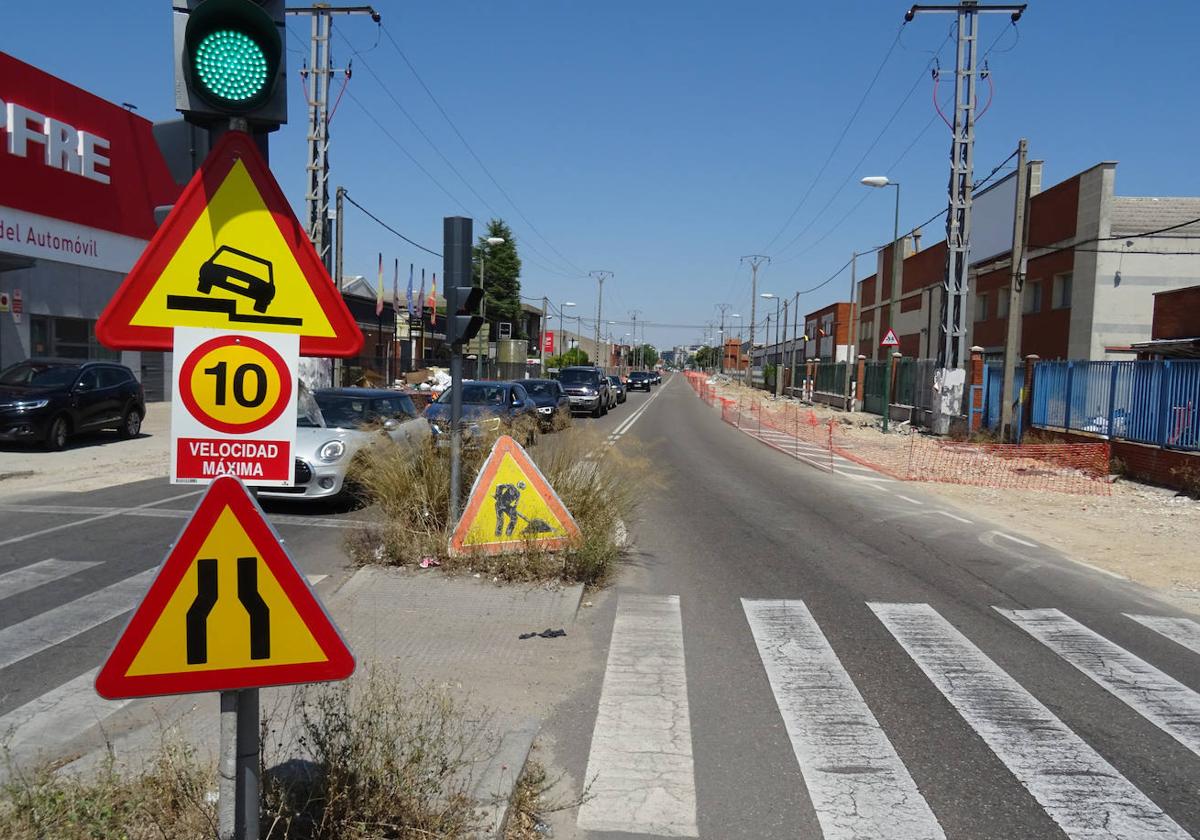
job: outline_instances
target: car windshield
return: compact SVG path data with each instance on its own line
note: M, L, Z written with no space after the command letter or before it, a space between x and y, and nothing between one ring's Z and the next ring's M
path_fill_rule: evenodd
M303 428L322 428L326 425L316 399L310 390L301 383L298 395L298 407L297 426Z
M612 375L608 376L608 380L615 385L620 385L621 381L619 376Z
M555 383L546 381L527 381L524 383L525 389L530 396L554 396L557 392L557 387Z
M642 372L635 372L630 375L630 379L636 379L640 380L648 378L649 374Z
M597 377L594 371L580 370L563 370L559 377L559 381L564 385L591 384L596 381Z
M21 386L40 388L64 388L73 383L80 369L79 365L23 362L12 366L0 373L0 385Z
M370 426L376 426L389 419L403 420L415 417L416 411L410 397L401 394L381 396L337 393L316 393L316 400L326 424L332 427L359 429Z
M466 383L463 387L463 404L478 405L504 405L506 398L506 388L502 385L483 383ZM448 389L440 395L437 401L440 404L450 404L452 391Z

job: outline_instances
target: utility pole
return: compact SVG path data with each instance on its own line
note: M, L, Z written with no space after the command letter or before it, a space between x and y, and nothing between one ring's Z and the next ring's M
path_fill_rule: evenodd
M602 296L603 284L605 280L614 276L612 271L597 270L588 273L598 281L597 312L595 331L595 351L598 357L600 353L602 313Z
M335 213L336 217L335 264L334 282L340 296L343 286L344 256L344 199L346 191L344 187L339 186L336 191ZM331 386L336 388L341 386L342 378L343 360L337 356L333 360Z
M794 375L796 367L796 345L800 338L801 334L799 328L799 292L796 292L794 297L793 310L793 334L791 351L790 355L789 378L789 383L792 388L794 397L795 376Z
M544 296L540 325L541 327L539 338L540 346L540 372L541 376L546 376L546 339L545 341L548 312L548 297Z
M1029 198L1028 141L1023 137L1019 142L1016 178L1016 190L1010 272L1009 305L1003 366L1001 402L1001 427L1002 439L1013 443L1017 442L1016 428L1013 424L1014 406L1014 369L1019 357L1021 338L1021 321L1023 313L1024 258L1027 212Z
M316 251L328 269L330 265L329 221L328 217L329 191L329 92L331 77L337 71L332 66L331 38L333 14L351 15L366 14L378 25L382 17L370 6L334 6L318 4L310 7L286 8L286 15L297 16L306 15L311 17L310 63L306 74L312 81L312 88L308 95L308 153L306 189L305 197L309 235ZM349 74L349 69L341 71Z
M946 225L947 259L941 310L942 317L939 332L938 361L941 368L957 368L965 362L965 354L970 236L977 70L979 52L978 33L978 14L983 13L1009 13L1014 24L1021 18L1027 4L1003 5L983 5L973 0L966 0L956 5L914 5L905 15L905 23L910 22L919 13L953 13L957 15L957 37L955 83L955 103L949 187L949 203Z
M640 353L640 348L637 327L637 316L642 313L642 310L632 310L629 314L632 320L632 339L634 346L632 363L636 369L638 360Z
M750 356L750 366L752 366L754 349L756 310L756 302L758 297L757 288L757 275L759 266L765 263L769 264L772 259L768 256L755 254L741 257L742 262L750 262L752 274L751 312L749 332Z
M718 372L724 375L725 337L725 318L727 311L731 308L731 304L725 303L721 303L714 305L721 313L720 333L719 331L721 347L718 349L720 353L718 367Z
M782 375L784 367L785 357L785 348L787 344L787 335L788 309L790 301L785 300L783 303L782 326L782 341L779 345L779 361L777 371L775 386L775 396L777 400L782 394Z

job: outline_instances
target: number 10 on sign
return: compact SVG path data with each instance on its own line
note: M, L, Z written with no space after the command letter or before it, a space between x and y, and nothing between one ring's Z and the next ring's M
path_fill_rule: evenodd
M195 328L176 328L174 340L174 396L172 408L171 481L180 484L205 484L222 475L237 476L248 484L263 486L290 486L293 481L293 451L296 438L299 342L295 335L229 332Z

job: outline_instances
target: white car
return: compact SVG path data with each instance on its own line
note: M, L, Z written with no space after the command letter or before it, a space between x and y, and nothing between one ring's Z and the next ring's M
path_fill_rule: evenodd
M390 445L419 445L430 436L429 424L420 416L410 396L392 390L357 388L320 389L312 393L302 386L300 391L293 487L261 487L258 492L259 497L304 500L332 499L340 496L346 491L346 475L355 456L365 448Z

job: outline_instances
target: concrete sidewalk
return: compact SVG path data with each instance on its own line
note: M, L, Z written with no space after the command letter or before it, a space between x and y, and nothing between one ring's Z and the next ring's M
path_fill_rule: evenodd
M446 577L436 571L415 571L386 567L360 568L340 589L324 598L325 605L349 644L358 662L355 680L374 670L396 675L413 684L447 687L466 711L469 721L482 721L491 735L472 758L470 789L481 806L488 829L480 836L500 837L510 797L543 721L578 684L593 644L587 633L575 633L575 622L583 592L582 585L558 588L497 585L488 579ZM166 740L182 740L195 746L200 761L215 761L219 738L218 697L212 693L135 701L103 721L68 746L78 758L65 771L86 773L105 762L109 748L120 763L136 768ZM261 694L261 710L287 709L295 688L264 689ZM520 633L565 628L565 638L519 640Z

